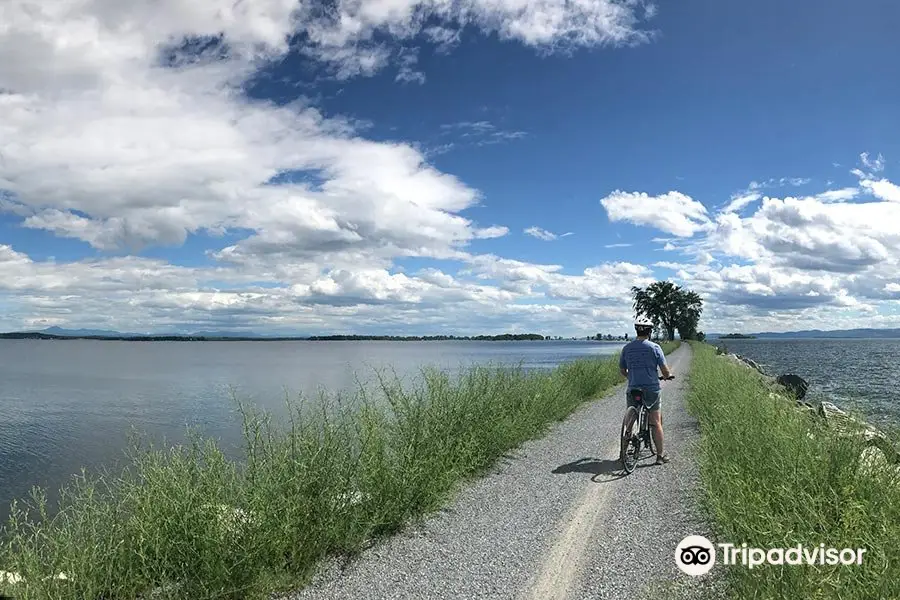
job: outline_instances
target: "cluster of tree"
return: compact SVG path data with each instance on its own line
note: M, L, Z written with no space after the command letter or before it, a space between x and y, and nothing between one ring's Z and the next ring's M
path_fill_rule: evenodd
M724 335L720 336L720 339L756 339L756 336L748 335L737 333L731 333Z
M592 339L599 341L605 340L608 341L628 341L629 337L627 333L621 336L614 336L611 334L607 334L597 333Z
M366 335L343 335L313 336L306 339L313 341L448 341L452 340L487 341L541 341L547 339L543 335L535 334L501 334L499 335L457 336L448 335L426 336L388 336Z
M91 335L77 336L48 334L39 332L13 332L9 333L0 333L0 339L80 340L133 341L318 341L439 341L460 340L483 341L539 341L552 339L538 334L510 334L467 336L440 335L432 336L387 336L365 335L340 335L301 337L255 337L175 335L119 336L101 336Z
M703 308L703 301L697 293L683 288L667 281L659 281L651 284L646 288L632 287L633 308L637 314L646 316L654 325L654 329L665 334L665 339L674 340L676 329L681 340L705 340L705 334L697 330Z
M301 340L306 338L286 337L252 337L218 336L176 335L151 335L129 336L97 335L58 335L39 332L10 332L8 333L0 333L0 339L28 339L51 340L87 340L110 341L284 341Z

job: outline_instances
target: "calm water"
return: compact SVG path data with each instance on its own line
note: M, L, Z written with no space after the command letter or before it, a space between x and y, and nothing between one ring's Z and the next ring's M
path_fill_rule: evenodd
M318 389L347 390L372 380L377 369L392 368L400 377L413 377L423 365L432 365L453 371L471 363L518 364L530 369L545 369L579 357L613 354L622 343L545 342L157 342L0 340L0 518L5 518L10 500L25 496L33 484L56 489L83 466L93 469L101 465L113 465L122 455L131 425L154 438L180 443L189 424L220 440L224 448L238 448L241 438L233 395L275 412L283 411L286 394L314 395Z
M725 343L729 351L744 355L759 362L770 375L795 373L810 382L810 395L813 399L834 401L838 406L860 411L874 424L900 424L900 405L897 393L897 362L900 355L900 339L878 340L849 339L833 340L822 339L774 340L756 339L752 340L720 340L719 343Z

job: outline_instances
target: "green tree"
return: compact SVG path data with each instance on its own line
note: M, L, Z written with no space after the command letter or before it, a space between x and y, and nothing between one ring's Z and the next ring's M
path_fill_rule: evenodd
M697 339L697 329L702 311L703 302L699 295L695 292L682 290L678 296L678 316L676 324L680 338L684 340L690 340Z
M656 330L663 329L668 340L673 340L677 329L682 339L693 339L697 334L697 329L702 311L703 301L697 293L682 288L668 281L659 281L651 284L646 288L632 287L633 308L638 315L642 314L652 321Z

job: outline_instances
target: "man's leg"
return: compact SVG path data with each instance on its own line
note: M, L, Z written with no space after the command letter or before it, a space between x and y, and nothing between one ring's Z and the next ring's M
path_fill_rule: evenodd
M656 449L658 460L666 461L666 456L664 450L664 443L661 412L658 406L656 408L648 413L649 423L654 444Z
M629 410L630 406L626 409L626 413L623 419L623 428L629 436L632 432L633 426L636 420L636 416L635 411Z

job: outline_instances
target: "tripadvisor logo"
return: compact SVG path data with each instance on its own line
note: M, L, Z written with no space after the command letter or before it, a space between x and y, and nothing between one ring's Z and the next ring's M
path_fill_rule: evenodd
M845 548L841 549L826 547L824 543L810 547L801 544L788 548L776 548L766 549L750 547L745 543L738 545L727 543L714 544L703 536L692 535L684 538L675 549L675 561L680 570L689 575L696 576L708 573L716 563L718 555L720 564L727 565L741 565L751 569L765 564L776 565L861 565L866 548Z
M693 535L685 538L679 543L675 551L675 561L680 570L689 575L696 576L706 574L714 566L716 559L716 551L712 542L703 536Z

